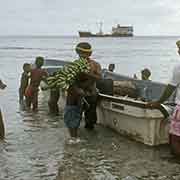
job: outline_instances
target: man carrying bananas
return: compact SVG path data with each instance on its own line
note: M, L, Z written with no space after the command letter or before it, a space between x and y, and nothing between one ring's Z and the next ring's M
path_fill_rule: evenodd
M82 99L86 100L88 102L89 106L85 111L85 128L89 129L93 129L97 119L96 114L96 104L97 98L96 81L101 78L101 68L100 64L90 58L90 57L92 53L92 49L90 44L86 42L80 42L76 47L76 52L80 58L84 58L87 62L90 68L89 72L87 73L80 73L75 82L68 90L67 92L67 96L66 105L64 113L64 120L66 125L69 130L69 131L71 138L68 143L76 143L80 141L77 134L80 123L82 112Z

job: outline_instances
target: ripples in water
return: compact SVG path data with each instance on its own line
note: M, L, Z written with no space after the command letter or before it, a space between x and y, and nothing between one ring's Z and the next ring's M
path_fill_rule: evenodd
M7 180L13 179L14 180L21 180L19 179L28 180L32 179L34 180L47 179L49 180L54 179L57 173L58 166L57 162L60 161L63 155L64 133L64 126L62 118L62 114L59 116L51 116L48 114L47 105L45 99L42 97L43 103L40 102L39 112L35 113L31 112L21 111L21 110L16 112L12 111L8 113L8 118L14 121L14 126L12 129L12 122L11 124L11 128L7 130L5 142L1 142L0 147L0 179Z

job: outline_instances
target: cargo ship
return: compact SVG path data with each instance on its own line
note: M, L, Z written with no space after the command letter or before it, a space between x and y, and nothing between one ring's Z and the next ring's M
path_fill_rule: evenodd
M100 24L100 29L98 33L95 33L95 34L89 31L79 31L79 36L82 37L132 37L133 35L133 26L121 26L118 24L114 27L112 27L112 32L108 34L109 33L105 34L103 33L102 28L102 24Z

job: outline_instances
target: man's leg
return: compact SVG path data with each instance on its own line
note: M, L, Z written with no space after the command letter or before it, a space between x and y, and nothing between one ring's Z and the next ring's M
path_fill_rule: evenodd
M19 88L19 103L22 104L23 102L24 93L22 89L23 88Z
M38 91L36 93L35 91L32 98L33 110L33 111L37 111L38 109Z
M28 111L31 107L32 99L32 98L33 97L25 97L26 107Z
M77 138L78 136L78 132L77 134L78 128L69 128L68 131L69 129L69 133L72 138Z
M89 129L93 129L95 124L96 124L97 120L96 106L97 102L97 96L90 96L86 97L86 99L90 106L89 107L86 111L85 109L85 128Z
M53 114L57 114L56 115L59 113L58 101L60 96L59 92L59 88L58 90L51 90L50 94L50 98L48 102L49 108L49 112Z
M2 114L0 109L0 139L4 139L5 134L5 130L3 120Z
M79 106L67 106L65 107L64 116L64 121L67 128L68 128L69 134L72 138L77 138L78 136L78 129L80 125L81 115L81 111Z

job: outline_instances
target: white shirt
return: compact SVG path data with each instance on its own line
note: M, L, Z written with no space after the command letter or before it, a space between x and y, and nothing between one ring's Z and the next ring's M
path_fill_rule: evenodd
M170 80L169 84L177 87L175 101L176 105L179 101L180 104L180 63L176 65L173 70L172 76Z

